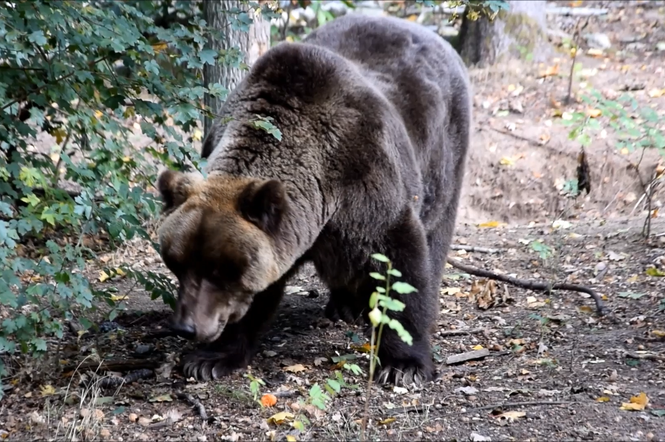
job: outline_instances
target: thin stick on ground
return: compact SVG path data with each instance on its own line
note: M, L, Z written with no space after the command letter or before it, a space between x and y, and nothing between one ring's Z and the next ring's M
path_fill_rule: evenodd
M588 287L574 284L562 283L557 283L553 284L546 282L542 282L515 278L505 275L501 275L493 272L462 264L458 261L447 257L447 261L451 266L475 276L483 277L507 283L522 288L541 291L564 290L580 292L589 294L595 301L597 312L599 316L605 315L605 308L599 295L592 289Z
M207 421L209 419L206 412L205 408L202 403L189 394L181 393L177 393L177 397L181 400L188 402L192 407L196 409L198 413L202 420Z
M453 336L482 333L486 331L486 329L484 328L467 329L450 330L444 331L440 331L438 335L442 337Z
M467 252L483 253L492 254L499 253L502 251L499 249L481 247L461 245L454 244L450 246L451 250L463 250Z
M572 403L571 401L534 401L532 402L510 402L499 404L478 407L467 410L470 411L476 411L493 409L498 408L503 408L525 406L540 406L544 405L547 406L564 405Z

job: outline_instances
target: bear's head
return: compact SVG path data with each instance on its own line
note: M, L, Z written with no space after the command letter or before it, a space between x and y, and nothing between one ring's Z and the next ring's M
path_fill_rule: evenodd
M203 342L212 342L220 336L227 323L237 322L247 313L255 294L264 290L281 276L275 241L283 217L288 207L285 189L279 181L211 175L204 180L202 176L166 170L160 174L157 186L163 200L165 218L158 231L162 260L179 281L178 298L171 325L180 336Z

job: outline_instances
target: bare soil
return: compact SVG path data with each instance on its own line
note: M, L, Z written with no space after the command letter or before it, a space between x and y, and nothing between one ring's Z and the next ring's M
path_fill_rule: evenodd
M625 154L614 148L612 133L596 137L586 152L591 166L591 193L574 199L564 194L563 183L575 177L579 146L568 139L568 127L561 125L560 113L586 109L582 104L560 105L567 90L571 59L564 52L543 67L522 60L486 70L471 69L475 93L475 130L454 244L497 249L492 253L451 251L451 255L464 263L527 279L575 283L592 287L602 296L610 314L598 318L589 296L574 292L537 292L479 279L448 267L441 285L439 331L432 340L439 373L436 381L419 389L372 388L368 437L374 440L665 440L665 317L665 279L647 274L665 268L665 222L654 216L650 242L641 236L645 210L638 202L643 192L634 169L627 166L639 162L640 152ZM265 382L260 391L277 395L276 406L263 408L253 400L245 370L216 382L198 383L185 379L173 364L193 345L174 337L160 335L170 310L121 277L97 284L116 287L119 295L127 295L127 311L110 322L100 323L100 331L80 335L72 329L52 347L60 349L42 361L14 360L10 387L0 405L0 437L11 440L285 440L289 435L299 440L357 440L366 399L367 339L361 328L326 320L323 315L328 293L309 266L294 277L271 331L265 337L250 372ZM610 95L631 84L640 86L629 92L642 104L650 103L663 116L665 95L651 97L649 91L665 89L665 51L655 51L655 43L665 41L665 9L611 1L610 17L592 21L586 31L608 34L614 46L601 58L577 55L585 77L575 79L573 91L579 95L583 82ZM322 409L298 405L315 382L322 386L338 369L331 358L349 354L365 373L358 375L342 369L347 384ZM169 274L149 244L134 242L89 267L90 276L97 278L101 266L128 261L136 268ZM123 385L104 389L98 376L124 376L139 370L146 375ZM302 431L270 417L284 411L310 419ZM490 354L478 359L448 366L448 357L483 348ZM650 151L639 166L646 181L661 158ZM621 405L644 392L649 403L637 401L636 410L624 410ZM553 252L541 257L531 245L538 239ZM550 27L567 29L566 19L550 17ZM559 75L542 77L538 74L558 64ZM642 33L641 46L622 42ZM100 361L117 365L98 370ZM469 330L466 334L452 335L452 330ZM662 193L653 198L659 208Z

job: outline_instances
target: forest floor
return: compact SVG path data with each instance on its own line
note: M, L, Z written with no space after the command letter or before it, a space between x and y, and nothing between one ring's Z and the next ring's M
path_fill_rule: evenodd
M521 61L485 70L473 69L475 129L454 245L495 249L488 252L453 250L449 255L469 265L526 279L550 282L569 282L591 287L601 295L609 314L599 318L588 295L567 291L539 292L477 278L447 266L441 288L439 330L432 339L439 375L435 382L416 389L373 387L369 408L368 438L386 440L602 440L665 441L665 278L656 276L665 270L665 220L652 217L652 237L647 243L641 235L646 210L638 202L644 192L630 163L638 163L640 152L621 152L614 147L611 133L597 136L586 152L591 170L591 194L569 198L566 183L575 178L579 145L568 139L569 128L561 124L562 113L587 109L580 103L560 105L566 94L571 58L561 52L542 65ZM292 279L276 320L251 367L251 374L265 382L258 396L271 392L278 398L275 406L262 408L253 398L244 370L216 382L198 383L184 378L173 364L193 345L175 337L161 336L170 310L119 276L100 283L127 297L128 310L93 333L68 331L58 350L42 361L17 361L12 382L0 405L0 438L11 440L295 440L357 440L366 402L367 346L363 330L341 322L333 324L322 316L328 293L308 266ZM665 39L665 9L619 2L614 2L607 17L591 21L586 31L606 34L614 45L600 57L580 52L573 90L579 97L582 82L610 96L626 91L642 104L652 104L662 117L665 109L665 52L653 49ZM134 268L169 274L156 253L146 244L135 240L119 251L100 256L100 262L88 268L92 279L97 280L102 266L130 262ZM335 371L342 371L346 384L320 409L308 403L310 388L336 378ZM659 163L658 153L647 153L640 165L645 181ZM486 355L458 364L447 364L451 356L486 348ZM109 386L108 376L132 376L124 385ZM340 367L339 360L360 366L362 376ZM551 28L559 27L561 18L551 17ZM307 421L301 430L292 425L305 417ZM654 200L658 208L664 195L655 193Z

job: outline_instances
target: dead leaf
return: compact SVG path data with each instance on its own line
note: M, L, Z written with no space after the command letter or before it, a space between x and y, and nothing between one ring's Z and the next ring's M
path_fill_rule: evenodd
M169 394L164 394L149 399L149 402L172 402L173 400Z
M602 115L602 111L599 109L587 109L586 113L587 115L588 116L592 118L596 118Z
M499 414L495 417L498 419L505 419L510 421L514 421L518 419L519 418L524 417L526 416L526 412L518 411L510 411Z
M598 398L597 397L596 402L609 402L610 400L610 398L606 396L602 396Z
M396 421L396 418L392 417L389 417L379 422L379 425L387 425Z
M267 419L268 424L280 425L285 422L291 420L293 420L294 416L292 413L286 412L279 412Z
M552 66L550 66L543 70L539 72L538 78L544 78L558 75L559 68L559 64L555 64Z
M652 333L653 335L658 337L661 338L665 337L665 331L659 330L653 330Z
M284 371L295 373L301 372L307 370L307 369L304 365L300 364L294 364L296 365L289 366L284 368Z
M103 271L100 272L99 281L102 282L103 282L110 278L110 276Z
M295 436L291 435L286 435L286 440L289 442L296 442L297 440L297 438Z
M319 366L328 360L324 357L318 357L320 358L315 358L314 363L314 365L318 367Z
M480 345L473 346L472 349L475 350L482 350L484 347L483 346L479 344Z
M630 411L641 411L645 409L649 402L647 395L642 391L639 395L631 397L629 403L623 403L620 409Z
M453 295L461 292L461 288L457 287L447 287L449 288L445 288L441 289L440 293L443 295Z
M665 272L662 271L654 267L653 267L646 269L646 274L650 276L658 277L662 277L665 276Z
M369 353L371 349L371 347L370 343L367 342L362 345L358 346L359 345L351 345L351 348L356 351L364 353Z
M274 406L277 402L277 398L275 395L271 394L264 394L261 398L261 404L265 407L270 407Z
M40 393L42 397L52 395L56 393L56 391L54 387L50 385L40 386Z
M494 228L498 227L504 224L497 221L489 221L484 223L478 224L479 229L480 228Z

